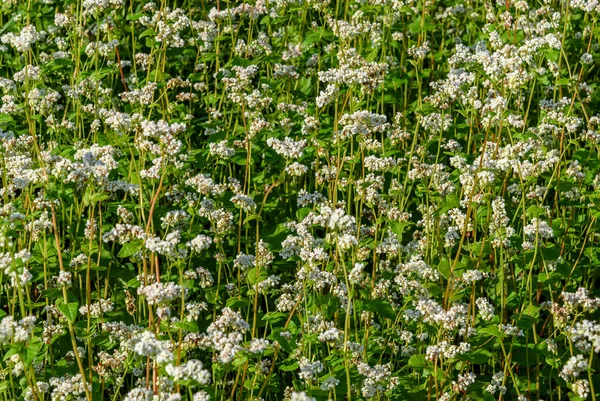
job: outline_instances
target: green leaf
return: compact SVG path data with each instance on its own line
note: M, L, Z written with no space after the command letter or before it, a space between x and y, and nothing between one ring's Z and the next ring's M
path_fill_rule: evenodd
M292 353L297 347L296 341L292 338L289 340L280 334L284 331L281 329L275 329L269 336L268 338L280 344L283 350L287 352Z
M148 36L149 37L153 37L156 35L155 31L151 29L147 29L140 34L138 38L140 39Z
M391 222L390 225L390 229L397 235L400 240L406 227L410 226L413 223L407 222Z
M487 327L479 329L476 331L480 334L488 334L494 337L499 337L503 336L499 329L496 325L492 325Z
M484 364L492 358L494 354L487 350L483 349L477 349L464 354L457 357L461 360L467 361L476 364Z
M262 320L266 321L270 323L275 323L279 322L284 321L288 318L288 315L284 313L280 312L269 312L262 317Z
M56 306L63 314L68 321L72 323L76 320L79 307L79 302L75 301L69 302L65 304L63 300L59 299Z
M291 362L290 363L289 359L287 363L283 363L279 368L279 370L286 371L291 371L295 370L299 368L299 364L297 361Z
M244 385L245 388L251 390L256 390L260 388L259 384L254 382L256 381L252 379L247 379L249 380L245 380Z
M391 306L388 302L384 301L372 301L365 304L365 309L374 313L378 313L384 317L394 320L396 319L396 314Z
M138 239L125 244L121 249L118 254L117 256L120 258L124 258L129 257L135 254L141 250L143 245L143 241Z
M145 15L145 14L141 12L139 13L127 15L126 20L129 21L133 21L137 20L141 18Z
M227 307L234 308L243 308L248 306L249 302L247 298L241 298L234 297L227 299L226 304Z
M412 368L419 369L426 367L427 365L426 359L424 354L415 354L417 355L413 355L409 358L408 365L408 366Z
M237 357L232 361L233 366L239 367L238 366L242 365L248 361L248 359L245 355L241 355Z
M248 270L247 276L247 280L249 284L253 285L261 282L268 278L268 274L266 270L262 268L259 268L258 273L256 268L252 268Z
M451 267L450 262L447 257L443 256L438 265L438 271L444 278L448 279L451 275Z
M173 327L177 329L179 329L190 332L197 332L199 331L198 326L195 322L182 321L173 323Z

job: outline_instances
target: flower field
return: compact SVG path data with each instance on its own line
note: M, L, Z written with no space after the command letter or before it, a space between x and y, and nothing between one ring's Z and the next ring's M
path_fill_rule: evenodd
M557 401L600 400L600 73L599 0L344 0L153 0L4 0L0 12L0 401L313 401L408 400Z

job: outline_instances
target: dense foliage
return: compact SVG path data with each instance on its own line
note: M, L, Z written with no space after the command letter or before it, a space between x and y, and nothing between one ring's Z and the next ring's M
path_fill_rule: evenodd
M597 91L600 38L598 0L533 1L423 0L253 0L241 2L190 0L6 0L0 4L0 198L0 392L3 400L99 401L312 400L595 400L600 393L599 253L600 182L600 98Z

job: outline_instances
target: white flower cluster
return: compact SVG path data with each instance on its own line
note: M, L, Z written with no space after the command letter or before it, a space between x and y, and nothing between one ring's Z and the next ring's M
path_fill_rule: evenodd
M165 282L167 283L158 282L146 286L142 285L138 288L137 293L145 297L149 305L165 305L177 300L181 300L181 298L187 294L187 289L184 289L179 285L172 282Z
M316 378L319 373L323 371L324 367L323 363L319 361L309 362L311 361L304 357L299 361L299 368L300 370L299 377L309 382Z
M454 391L458 393L463 393L467 391L468 386L474 383L476 378L476 374L468 372L470 373L460 374L457 381L452 381L452 387Z
M192 239L193 240L188 241L186 245L193 251L197 253L200 253L208 249L212 245L213 241L211 237L204 235L200 234Z
M588 369L589 365L587 360L584 355L579 354L570 357L561 370L560 374L558 375L566 381L574 378L578 378L580 374Z
M117 8L122 7L124 3L123 0L84 0L82 4L84 14L90 14L92 15L100 13L110 8Z
M278 154L288 159L297 159L303 156L303 150L307 144L307 140L303 139L299 141L295 141L289 137L285 137L283 141L277 139L273 137L267 139L267 145L271 147Z
M427 347L426 356L428 360L434 361L441 356L451 359L457 356L468 352L471 348L469 343L465 342L460 343L458 346L451 344L446 341L443 341L435 345L431 345Z
M102 237L104 242L112 242L116 241L120 244L124 244L133 240L139 239L142 240L146 239L146 234L143 228L137 225L131 224L127 224L117 223L114 228L111 229L104 233Z
M600 323L585 319L575 323L568 333L578 349L579 349L583 352L589 352L593 349L594 353L600 353Z
M99 301L94 303L90 305L83 306L79 308L79 313L85 316L89 313L91 317L96 318L100 317L103 313L110 312L114 310L114 305L112 301L108 299L100 299Z
M81 374L71 375L67 374L63 376L51 377L48 382L51 389L50 396L52 401L60 401L74 398L82 395L85 391L84 386L84 382L82 379Z
M206 369L204 367L201 361L194 359L190 359L184 364L179 366L175 366L172 364L168 364L165 369L168 375L172 377L175 382L186 381L192 380L201 385L208 385L211 381L211 373Z
M506 386L503 385L503 381L505 376L503 372L499 371L501 372L496 372L492 377L490 384L487 385L484 391L494 394L499 390L500 394L505 394L507 390Z
M0 323L0 344L10 345L14 342L20 343L24 343L29 341L32 335L35 326L36 316L28 316L18 321L17 321L10 315L4 317Z
M244 334L249 328L248 323L243 320L240 314L227 307L222 309L222 314L212 323L209 326L206 333L203 338L202 342L203 346L212 348L218 352L218 360L223 363L228 363L233 360L237 352L243 349L240 344L243 342Z
M26 25L21 31L18 35L9 32L5 34L0 37L0 41L4 44L9 44L15 48L18 52L24 53L30 50L32 45L42 37L42 33L37 31L34 25Z
M173 359L173 355L170 342L157 339L155 334L149 331L145 330L136 338L133 346L133 350L137 355L154 358L159 364L164 364L169 362Z
M372 367L363 362L359 362L357 366L358 372L365 377L361 390L362 395L367 398L371 398L381 392L394 389L398 383L398 378L391 376L390 366L388 364L382 365L376 365Z
M177 250L177 245L180 243L181 235L180 231L176 230L166 235L165 239L163 240L156 236L147 237L145 241L145 246L148 251L157 253L163 255L174 257L182 256L180 252L184 250L181 249Z
M476 304L479 310L479 313L482 318L487 321L491 320L494 316L494 308L493 304L490 303L487 298L481 297L480 297L476 299Z

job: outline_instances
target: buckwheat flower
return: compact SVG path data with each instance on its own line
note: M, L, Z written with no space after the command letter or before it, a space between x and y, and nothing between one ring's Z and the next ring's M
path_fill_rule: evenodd
M0 108L0 112L4 114L15 114L19 113L20 109L20 107L15 101L15 97L11 95L5 95L3 96L2 97L2 105Z
M123 102L132 104L137 105L148 105L152 103L154 93L158 85L154 82L150 82L145 86L139 89L134 89L124 92L120 93L119 96Z
M154 333L144 330L140 336L136 340L133 350L137 355L144 356L148 356L156 359L157 363L161 364L169 362L173 359L173 353L169 350L170 342L157 339Z
M96 318L100 317L103 313L110 312L114 310L114 305L112 301L108 299L100 299L99 301L90 305L86 305L79 308L79 313L85 316L89 313L91 317Z
M432 113L421 117L421 123L424 129L432 133L436 133L443 132L449 129L453 122L452 116L447 114L443 115L439 113Z
M587 398L590 392L590 389L588 380L584 379L580 380L578 380L571 385L571 387L572 391L576 394L583 400Z
M193 401L208 401L210 400L210 396L206 391L202 390L193 395L192 400Z
M296 162L295 162L285 167L285 172L291 176L299 177L307 173L308 169L308 167L300 163Z
M328 84L325 89L320 91L319 95L315 98L315 103L318 108L322 108L329 104L333 102L339 93L339 89L336 85L332 84Z
M228 141L224 140L217 143L209 143L209 151L210 155L214 156L221 159L228 159L235 155L235 149L227 147Z
M173 257L177 257L176 247L179 243L180 239L180 232L176 230L176 231L169 233L165 238L165 240L163 240L158 237L152 237L146 238L145 242L145 246L147 250L151 252L155 252L162 255Z
M589 368L588 361L583 355L579 354L580 355L571 356L564 366L559 374L559 376L568 382L570 379L579 377L580 374L585 371Z
M93 15L104 11L110 8L114 8L115 9L123 6L124 3L123 0L84 0L82 4L83 8L83 13Z
M201 385L208 385L211 381L211 373L206 369L204 367L201 361L195 359L191 359L184 364L179 366L175 366L169 363L165 369L168 375L172 377L175 382L186 381L192 380Z
M201 312L205 311L208 309L208 305L204 302L197 303L195 302L187 302L185 308L188 313L185 320L190 321L196 321L199 317Z
M357 245L358 245L358 241L355 235L349 234L343 234L339 236L338 235L337 241L338 249L341 251L346 251Z
M265 339L259 339L256 338L252 339L248 348L249 353L260 354L262 353L271 345L269 341Z
M452 381L452 387L455 392L464 392L467 390L468 386L474 383L477 376L473 373L465 373L467 374L457 376L459 377L457 381Z
M61 270L57 278L57 282L58 286L63 287L63 286L69 288L72 284L72 274L69 272L62 270Z
M524 234L531 240L535 239L536 234L542 239L548 239L553 238L553 232L552 228L548 224L548 223L537 218L533 218L530 223L524 227Z
M0 323L0 344L8 345L14 342L19 343L29 341L34 329L36 320L35 316L29 316L17 321L11 316L5 316Z
M328 329L323 331L319 334L318 339L319 341L324 342L331 344L333 344L337 343L343 339L343 331L340 330L334 327L332 327Z
M289 137L285 137L283 141L281 141L272 137L267 139L267 145L271 147L278 154L286 158L291 159L295 159L300 158L303 154L303 150L307 144L307 140L303 139L299 141L295 141Z
M499 324L498 328L499 327L500 331L506 335L511 336L519 336L523 338L524 334L523 330L511 324Z
M596 353L600 353L600 324L597 323L590 320L585 319L575 323L574 327L570 331L571 340L581 348L586 348L588 353L592 348Z
M371 155L364 158L364 165L366 169L374 171L387 171L397 166L397 162L394 158L390 157L382 158L375 156Z
M72 259L70 263L70 267L75 268L77 268L86 265L88 262L88 256L82 253Z
M240 344L243 340L244 334L249 328L248 323L243 320L238 312L235 312L231 309L226 307L222 309L222 314L208 327L205 339L206 343L219 352L218 360L223 363L228 363L233 360L237 352L243 349Z
M200 174L186 180L185 184L194 188L199 194L206 195L219 196L223 194L226 190L226 186L215 183L209 174Z
M292 392L291 396L290 401L316 401L316 399L312 397L311 397L304 392Z
M156 316L157 316L159 320L166 320L170 318L171 316L171 311L170 307L164 306L160 306L156 308Z
M583 169L581 165L578 160L573 160L569 165L569 166L566 171L567 176L571 177L576 180L580 181L584 179L586 174L582 171Z
M314 117L310 116L305 118L302 124L302 128L301 131L303 135L309 135L318 132L321 126L321 125L318 119Z
M476 304L479 310L480 315L484 320L488 321L492 319L494 315L494 306L485 298L481 297L476 299Z
M0 41L5 44L9 44L13 47L19 52L24 53L30 50L32 44L33 44L41 38L41 35L37 31L34 25L27 25L16 35L13 33L9 33L5 34L0 37Z
M502 385L504 374L502 371L493 374L490 384L485 388L485 391L494 394L498 391L502 394L506 393L507 389L506 387Z
M86 224L84 231L84 236L86 239L90 239L94 237L97 230L97 225L95 219L87 219Z
M486 273L479 270L470 270L463 273L462 278L463 281L468 284L474 283L478 281L480 281L486 277L488 277Z
M120 205L118 205L117 210L117 214L122 221L126 223L132 223L134 219L133 213L132 213L124 207Z
M281 281L280 277L279 277L275 275L271 275L259 283L258 284L258 292L262 294L263 294L267 293L270 289L274 289L278 287Z
M585 53L581 56L580 61L584 64L588 64L588 65L593 63L593 57L592 55L588 53Z
M151 389L147 389L143 387L139 387L133 389L128 392L123 401L154 401L154 391Z
M210 247L213 242L212 238L208 236L204 235L199 235L190 241L188 241L186 245L192 250L197 253L200 253L206 250Z
M41 68L38 66L31 65L27 65L22 69L15 73L13 77L14 81L19 82L25 82L25 80L36 81L40 79ZM38 93L42 93L40 92L30 92L31 94Z
M251 212L255 211L257 206L256 204L251 197L248 196L243 194L237 194L231 198L231 202L238 207L242 209L247 212Z
M147 286L142 285L138 288L137 293L146 297L146 299L149 305L164 305L172 302L176 300L181 300L182 295L186 296L187 291L180 286L171 282L164 283L160 282L147 285Z
M120 244L124 244L133 240L139 239L144 240L146 239L146 234L143 228L139 226L131 224L123 224L117 223L114 228L104 233L102 237L104 242L111 242L116 241Z
M287 78L292 80L296 80L299 78L299 74L296 71L296 67L292 65L287 65L275 63L273 73L274 78Z
M429 51L430 51L429 43L430 42L426 41L420 46L414 46L410 47L407 51L408 55L412 57L416 60L423 60L426 56Z
M589 291L581 286L576 292L571 292L563 291L561 295L565 303L565 305L569 311L573 311L580 306L584 311L595 311L600 305L600 298L596 297L596 298L589 297Z
M516 129L521 129L524 127L525 123L522 116L518 115L510 114L507 118L507 120L508 124Z
M363 362L359 362L357 366L358 372L365 377L361 390L364 397L369 398L373 397L378 393L393 389L398 382L391 377L390 367L388 364L382 365L376 365L372 367Z
M320 386L321 390L326 391L330 391L334 389L340 382L339 380L334 377L329 377L323 381Z
M239 254L238 254L234 261L234 267L242 270L246 270L254 266L255 265L255 261L256 259L254 255L250 255L242 253L241 253Z
M362 281L362 276L365 265L364 263L355 263L354 267L353 268L349 273L348 278L350 283L355 284L360 284Z
M81 374L72 375L66 374L59 377L51 377L48 381L48 383L51 388L50 399L53 401L57 401L71 399L75 399L85 393L85 391ZM127 401L134 401L132 399Z
M299 368L300 370L299 377L307 381L310 381L316 378L318 373L323 371L324 367L323 363L318 360L314 362L310 362L307 358L303 357L299 362Z
M334 139L345 139L354 136L358 136L363 137L372 135L373 133L384 132L389 126L386 116L377 114L367 111L358 111L352 114L344 114L340 119L339 124L344 127L340 133L334 133Z
M72 24L75 20L74 16L67 12L65 13L57 13L55 14L54 23L57 27L66 27Z

